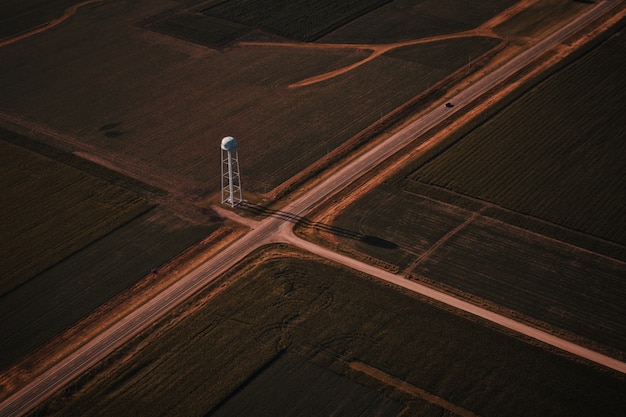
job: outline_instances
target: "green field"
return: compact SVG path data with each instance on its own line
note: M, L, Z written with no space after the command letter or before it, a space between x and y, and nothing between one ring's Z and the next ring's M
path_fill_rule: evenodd
M65 258L150 209L151 205L133 193L71 167L25 149L0 140L0 164L3 168L0 178L0 191L2 195L0 234L3 238L0 242L0 268L3 272L0 282L0 296L4 295Z
M300 258L275 258L259 263L208 301L202 300L195 303L197 310L167 330L155 327L116 355L117 360L106 365L107 373L100 376L94 372L47 404L39 413L64 416L129 415L157 416L162 415L211 416L240 415L241 410L269 407L279 415L317 416L341 409L343 415L359 415L365 401L384 410L378 415L395 416L399 406L406 409L402 416L435 416L455 414L444 407L435 404L424 396L402 392L383 381L351 368L349 363L361 362L480 416L578 416L621 415L626 409L626 380L569 360L423 302L394 288L336 267L307 260ZM310 408L298 409L299 400L312 404ZM276 399L278 403L264 405L268 399ZM300 389L307 391L311 397L304 396Z

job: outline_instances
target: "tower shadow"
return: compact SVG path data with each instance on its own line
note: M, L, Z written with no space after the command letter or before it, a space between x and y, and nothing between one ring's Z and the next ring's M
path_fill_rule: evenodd
M346 229L319 222L314 222L305 217L284 211L271 209L264 206L243 201L239 205L239 207L251 213L265 217L273 217L290 222L296 225L330 233L336 236L347 238L384 249L397 249L398 245L390 241L376 236L366 235Z

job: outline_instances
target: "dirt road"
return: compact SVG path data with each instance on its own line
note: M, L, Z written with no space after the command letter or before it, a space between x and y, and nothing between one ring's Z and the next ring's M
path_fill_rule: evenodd
M375 277L408 290L430 298L493 323L569 353L626 374L626 363L578 345L538 329L519 322L431 288L397 275L330 250L294 236L291 230L283 229L282 238L285 242L315 254L323 258L330 260Z

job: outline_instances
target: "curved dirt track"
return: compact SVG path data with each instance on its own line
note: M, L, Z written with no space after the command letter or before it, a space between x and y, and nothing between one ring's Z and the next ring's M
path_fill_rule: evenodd
M238 45L246 46L281 47L311 49L345 49L368 50L373 51L369 56L359 61L339 69L308 78L288 86L290 88L297 88L307 86L333 78L353 70L392 50L403 47L445 40L469 37L485 36L488 37L498 37L490 31L479 29L473 30L406 41L388 44L348 44L326 43L307 43L287 42L283 43L269 42L242 42Z
M470 303L392 273L341 254L298 238L291 231L287 231L281 235L286 242L324 258L349 267L429 298L481 318L515 332L592 362L596 363L626 374L626 363L568 341L559 337Z
M493 30L494 27L513 16L527 9L540 0L522 0L501 13L474 29L461 32L441 35L405 41L386 44L358 44L324 43L278 42L256 42L252 41L240 42L239 45L246 46L281 47L315 49L345 49L368 50L372 51L371 55L353 64L291 84L288 88L297 88L307 86L333 78L355 69L388 52L398 48L439 41L469 37L491 37L501 39Z
M69 8L64 11L63 15L33 29L13 37L11 37L3 41L0 41L0 47L8 45L42 32L46 31L62 23L71 17L76 13L78 9L86 5L93 3L98 3L105 0L88 0L73 6Z

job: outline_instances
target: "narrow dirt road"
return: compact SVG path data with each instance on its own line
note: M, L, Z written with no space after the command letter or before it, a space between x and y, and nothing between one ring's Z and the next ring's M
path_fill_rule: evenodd
M477 37L481 36L485 37L502 38L493 31L493 28L503 21L524 10L539 0L522 0L475 29L454 33L410 40L388 44L356 44L322 43L282 42L256 42L252 41L240 42L239 45L244 46L257 46L291 48L322 49L339 49L368 50L372 51L371 55L359 61L345 67L305 79L296 83L289 85L289 88L297 88L307 86L339 76L355 69L394 49L421 44L453 39L469 37Z
M343 44L331 43L327 44L319 43L298 43L286 42L282 43L272 42L241 42L240 46L257 46L305 49L340 49L369 50L373 52L370 55L363 59L350 65L291 84L288 88L295 88L304 87L330 79L346 73L359 67L392 50L403 47L452 39L482 36L497 37L493 32L485 30L479 29L472 30L450 34L417 39L389 44Z
M315 254L321 257L375 277L398 286L440 302L526 336L579 357L626 374L626 363L578 345L551 334L480 307L452 296L397 275L338 253L328 249L298 238L287 228L281 228L281 239L290 244Z

